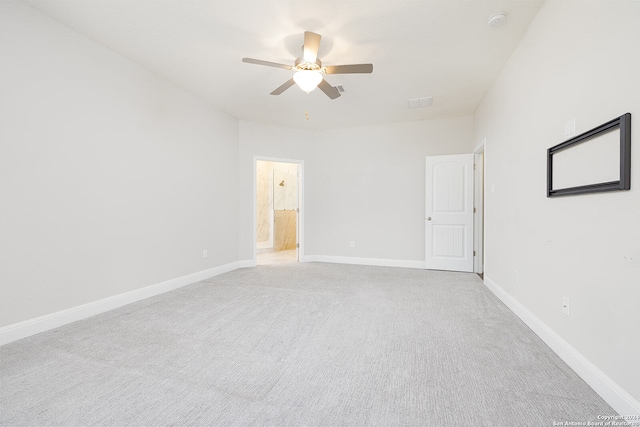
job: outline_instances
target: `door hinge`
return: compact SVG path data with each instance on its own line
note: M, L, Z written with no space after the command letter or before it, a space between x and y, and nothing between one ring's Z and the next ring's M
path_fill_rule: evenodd
M476 170L476 164L474 164L473 167L474 170Z
M473 211L474 215L476 213L476 209L474 206Z
M297 207L296 212L299 213L300 211L299 207L298 209Z
M476 252L475 249L473 252L473 256L476 256Z
M296 245L296 248L299 248L300 246L298 242Z

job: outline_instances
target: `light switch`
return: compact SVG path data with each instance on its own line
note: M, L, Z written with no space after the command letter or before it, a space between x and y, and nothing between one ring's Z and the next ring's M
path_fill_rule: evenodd
M576 126L576 119L574 118L565 123L564 130L564 137L566 138L570 138L574 136L575 136L576 132L575 130Z

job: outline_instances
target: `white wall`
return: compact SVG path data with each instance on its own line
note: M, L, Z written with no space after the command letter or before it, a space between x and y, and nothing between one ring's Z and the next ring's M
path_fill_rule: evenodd
M403 260L424 262L425 214L425 156L436 155L470 153L472 146L473 118L464 117L329 131L317 133L315 158L307 167L308 175L314 174L308 180L308 223L313 224L306 236L308 254ZM355 248L350 247L350 241L355 241Z
M342 257L369 258L424 262L424 220L425 156L432 155L470 153L472 146L473 118L464 117L316 132L242 122L240 126L240 173L241 185L240 260L253 258L252 226L252 184L254 156L304 160L304 206L305 216L304 255ZM354 248L349 247L352 240L356 243Z
M640 370L638 366L640 315L640 136L640 57L638 53L640 2L568 2L545 3L520 44L478 109L475 119L475 138L477 143L486 137L486 185L495 185L495 194L486 193L486 278L504 290L634 398L640 401ZM575 196L546 199L546 149L564 140L564 123L575 117L578 134L627 112L632 114L632 182L630 191ZM570 317L565 316L561 309L563 295L570 298Z
M235 261L238 243L237 121L118 55L50 19L19 2L0 2L0 183L0 326L19 322ZM202 259L202 249L208 249L208 259Z

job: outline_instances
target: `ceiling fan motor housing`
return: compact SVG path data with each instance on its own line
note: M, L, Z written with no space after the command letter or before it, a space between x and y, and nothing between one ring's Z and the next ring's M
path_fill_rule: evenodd
M295 62L295 66L294 68L298 70L311 70L320 71L322 68L322 64L320 60L316 59L315 63L312 63L304 60L304 58L297 58Z

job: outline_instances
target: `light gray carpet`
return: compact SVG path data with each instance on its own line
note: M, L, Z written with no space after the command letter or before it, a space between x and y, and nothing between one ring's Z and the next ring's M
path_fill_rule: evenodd
M614 411L486 288L477 275L395 268L308 263L267 266L238 270L1 347L1 425L75 425L210 425L221 426L304 425L319 426L366 425L397 426L551 426L554 421L596 421L598 415L615 415Z

